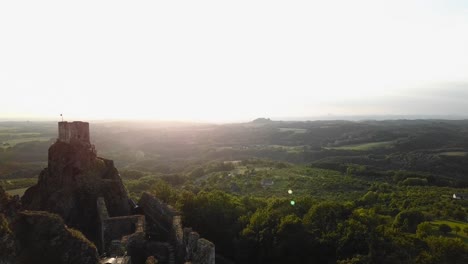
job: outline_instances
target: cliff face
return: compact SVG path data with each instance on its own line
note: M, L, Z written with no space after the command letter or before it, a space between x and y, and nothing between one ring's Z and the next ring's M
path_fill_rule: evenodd
M78 231L67 227L59 216L45 212L29 211L21 211L20 205L17 197L8 195L0 186L0 263L66 263L70 264L75 263L98 264L98 254L95 246Z
M15 263L33 263L38 262L43 263L98 264L98 254L95 246L78 231L66 227L60 217L46 212L38 212L24 211L19 213L13 225L13 230L15 230L16 246L19 252L15 259Z
M97 197L104 197L110 216L121 216L130 214L130 208L127 194L117 170L114 166L112 161L97 157L93 145L83 142L64 142L59 140L49 148L48 167L41 172L37 184L27 190L22 198L23 208L27 210L42 210L52 212L60 215L68 226L76 228L83 232L91 240L96 241L98 222L96 203Z

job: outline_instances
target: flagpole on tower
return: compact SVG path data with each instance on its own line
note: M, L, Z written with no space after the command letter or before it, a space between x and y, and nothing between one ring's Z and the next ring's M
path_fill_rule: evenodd
M60 115L62 119L62 123L63 121L63 114L60 114Z

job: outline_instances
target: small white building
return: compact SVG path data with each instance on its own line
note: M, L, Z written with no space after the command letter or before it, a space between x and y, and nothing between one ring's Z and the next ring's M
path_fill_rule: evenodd
M468 199L468 194L458 194L454 193L452 197L454 199L461 200Z

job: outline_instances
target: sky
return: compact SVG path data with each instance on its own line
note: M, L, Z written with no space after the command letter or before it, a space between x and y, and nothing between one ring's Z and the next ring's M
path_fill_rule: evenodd
M468 1L437 0L303 1L254 1L44 1L0 1L0 120L58 120L61 112L67 120L135 119L142 120L215 121L220 122L248 120L260 117L306 117L328 115L463 115L468 112Z

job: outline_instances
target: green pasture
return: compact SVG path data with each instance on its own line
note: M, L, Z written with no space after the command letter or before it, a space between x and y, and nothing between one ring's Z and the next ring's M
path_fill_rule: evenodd
M2 186L2 188L8 191L8 192L25 188L28 188L33 185L37 183L37 178L22 178L18 179L14 179L4 180L0 180L0 186Z
M336 147L329 147L326 149L346 150L363 151L367 151L375 149L384 148L388 148L392 147L394 142L392 141L384 141L380 142L373 142L358 144L347 145Z
M280 132L289 132L289 131L300 134L302 133L306 133L307 131L307 129L295 128L279 128Z
M467 234L463 232L464 228L468 228L468 223L466 222L459 221L455 220L435 220L437 221L433 221L429 222L433 225L433 228L436 232L441 224L445 224L451 227L452 231L447 235L449 237L462 239L467 245L468 243L468 236ZM462 230L457 233L455 231L455 227L457 226Z
M438 154L441 156L457 156L459 157L466 156L468 152L458 151L454 151L452 152L442 152Z
M298 153L303 152L304 146L294 146L276 145L268 145L269 148L278 149L284 150L290 153Z
M37 136L33 137L16 138L0 142L0 148L4 148L13 147L18 144L27 142L40 141L47 141L51 140L51 137Z
M10 190L7 191L8 194L13 195L19 195L20 197L24 195L25 192L29 187L25 188L22 188Z

